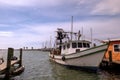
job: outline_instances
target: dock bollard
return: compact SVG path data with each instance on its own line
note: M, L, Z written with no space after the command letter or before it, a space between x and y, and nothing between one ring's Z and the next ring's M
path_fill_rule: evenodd
M10 75L11 65L11 58L13 55L14 49L12 48L8 48L7 61L7 67L5 73L5 80L9 80L10 79Z

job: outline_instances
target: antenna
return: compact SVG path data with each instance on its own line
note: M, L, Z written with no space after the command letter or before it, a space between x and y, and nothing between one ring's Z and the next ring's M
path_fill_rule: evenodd
M52 48L52 44L51 37L50 35L50 48Z
M93 40L92 28L90 28L91 38L91 44Z
M82 40L84 36L83 35L83 26L82 29L82 38L81 36Z
M71 40L72 42L72 38L73 28L73 15L71 18Z

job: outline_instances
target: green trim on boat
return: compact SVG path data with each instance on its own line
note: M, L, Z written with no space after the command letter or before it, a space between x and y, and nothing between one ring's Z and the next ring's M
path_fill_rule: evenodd
M106 49L102 49L104 50L101 50L89 53L90 54L86 54L79 56L70 58L66 58L66 59L70 59L75 58L87 56L98 53L104 51L108 50Z
M99 46L98 46L87 49L76 53L68 54L64 56L66 56L73 55L79 53L80 53L93 49L98 48L104 46L108 45L107 46L109 45L107 43Z
M99 46L94 47L81 51L79 52L82 52L93 49L98 48L109 44L104 44Z

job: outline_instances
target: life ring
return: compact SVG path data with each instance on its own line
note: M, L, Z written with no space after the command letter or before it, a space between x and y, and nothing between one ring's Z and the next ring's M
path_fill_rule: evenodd
M66 60L65 56L62 56L62 60L65 61Z

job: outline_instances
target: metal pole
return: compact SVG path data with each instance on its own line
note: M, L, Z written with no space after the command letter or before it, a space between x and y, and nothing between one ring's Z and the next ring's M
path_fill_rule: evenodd
M91 46L93 43L93 35L92 28L90 28L91 38Z
M71 40L72 42L72 38L73 28L73 15L71 18Z

